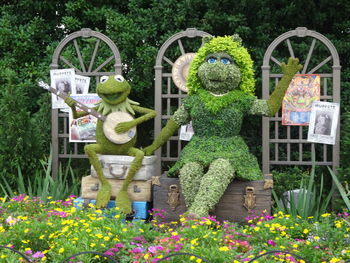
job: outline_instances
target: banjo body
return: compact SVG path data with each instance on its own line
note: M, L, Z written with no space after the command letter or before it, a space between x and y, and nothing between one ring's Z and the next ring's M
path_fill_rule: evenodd
M136 126L132 128L124 133L119 133L121 134L116 133L115 128L119 123L131 121L134 119L131 114L124 112L116 111L118 112L113 112L107 115L105 120L103 124L103 130L104 134L108 140L116 144L122 144L126 143L132 139L136 134Z

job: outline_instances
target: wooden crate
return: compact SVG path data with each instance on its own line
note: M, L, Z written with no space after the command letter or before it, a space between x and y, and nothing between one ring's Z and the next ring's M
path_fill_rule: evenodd
M178 178L172 178L162 175L159 179L159 184L153 184L153 208L157 209L164 210L166 218L160 218L158 219L164 222L178 221L180 215L186 212L186 207L183 195L182 196L180 183Z
M150 202L152 198L152 180L146 181L132 181L128 188L128 192L129 198L133 201L145 201ZM81 197L85 199L96 199L97 195L100 186L99 179L91 176L87 176L82 178L81 191ZM116 195L120 190L124 180L110 179L106 180L111 184L112 188L111 199L115 199Z
M244 221L244 218L250 215L259 215L265 210L267 214L271 214L271 190L273 186L272 175L265 175L265 179L257 181L242 181L234 180L228 187L219 202L211 212L212 215L216 216L217 220L223 221L226 220L234 222ZM186 212L186 208L183 196L181 192L181 186L178 178L167 178L164 174L160 178L160 186L154 185L153 188L153 208L162 209L166 211L166 218L160 220L165 222L176 221L179 219L179 215Z

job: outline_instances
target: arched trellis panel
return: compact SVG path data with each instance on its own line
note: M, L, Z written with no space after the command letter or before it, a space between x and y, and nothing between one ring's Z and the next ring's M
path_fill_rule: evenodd
M54 52L52 60L51 69L74 68L76 74L91 77L95 79L95 83L89 82L94 86L96 86L101 76L106 75L121 74L122 70L121 57L118 49L112 40L100 32L94 31L88 28L85 28L81 30L70 34L60 42ZM54 177L56 176L60 158L87 158L82 149L83 143L69 143L68 120L68 113L61 112L57 109L52 109L52 173Z
M285 33L276 38L270 45L265 54L262 69L262 77L263 99L268 99L270 94L282 75L281 72L277 72L276 68L281 64L282 60L286 61L289 57L298 57L303 67L301 74L319 74L321 79L321 101L340 102L340 70L339 57L336 49L329 39L317 32L308 29L304 27L299 27L294 30ZM337 132L337 136L335 145L318 144L307 142L307 132L308 126L281 126L281 111L273 117L263 117L262 136L263 134L263 170L264 174L268 174L272 165L312 165L312 160L311 156L315 156L316 165L328 165L333 167L333 170L339 166L339 137L340 125L338 125ZM299 53L301 49L305 53Z
M172 79L172 69L175 62L179 57L189 53L195 52L200 46L201 38L205 36L210 36L210 34L193 28L189 28L184 31L177 33L168 39L161 47L157 55L155 67L155 109L158 113L155 119L155 124L154 128L155 136L159 133L166 122L174 112L181 104L181 99L187 96L186 92L184 92L176 87ZM184 143L179 140L179 136L176 135L171 137L167 143L160 149L154 153L158 156L156 167L157 175L160 175L163 165L163 167L177 160Z

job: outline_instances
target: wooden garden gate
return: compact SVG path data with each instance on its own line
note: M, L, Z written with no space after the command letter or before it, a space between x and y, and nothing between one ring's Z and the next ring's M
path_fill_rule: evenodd
M285 33L276 38L270 45L267 50L264 57L262 69L262 77L263 99L268 99L277 82L282 76L279 66L283 59L284 63L290 57L298 57L303 67L301 74L320 74L321 82L321 101L340 102L340 70L339 57L336 49L332 43L326 37L321 34L303 27L299 27L294 30ZM331 165L334 171L339 165L339 138L340 126L338 123L336 141L335 145L318 144L307 142L307 132L308 126L281 126L281 111L273 117L263 117L263 126L262 130L263 140L263 173L266 174L270 173L271 165L311 165L312 161L311 156L315 156L316 165ZM309 49L307 54L298 52L301 49L305 50L308 45Z
M94 89L99 81L99 78L104 75L108 75L121 74L122 70L121 60L119 50L112 40L100 32L85 28L69 35L61 41L54 52L52 60L51 69L74 68L76 73L83 76L95 77L95 82L90 81L90 88ZM86 143L69 143L68 120L68 113L61 112L57 109L52 109L52 174L54 178L57 174L60 158L87 158L83 151L83 147Z

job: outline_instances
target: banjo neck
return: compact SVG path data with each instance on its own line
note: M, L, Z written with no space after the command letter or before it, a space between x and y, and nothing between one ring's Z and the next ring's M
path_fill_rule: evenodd
M105 121L107 116L103 115L92 108L90 108L83 104L73 99L75 103L75 106L92 115L102 121ZM38 84L41 87L47 90L63 99L65 99L70 96L64 92L59 91L46 83L42 81L39 81Z

